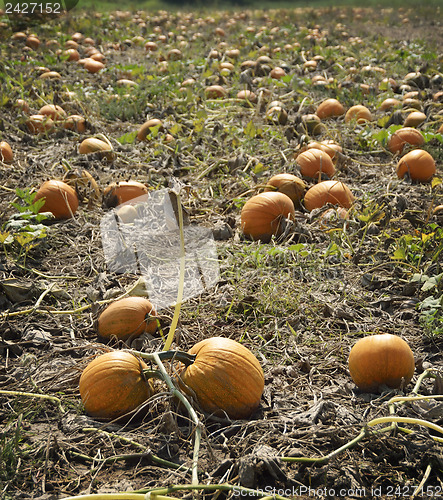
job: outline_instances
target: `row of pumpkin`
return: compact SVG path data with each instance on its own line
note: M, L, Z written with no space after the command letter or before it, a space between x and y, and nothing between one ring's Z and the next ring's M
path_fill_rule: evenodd
M252 417L259 407L265 384L264 372L257 358L247 347L232 339L221 337L210 337L195 344L187 353L191 356L183 361L184 354L173 350L165 354L178 363L174 370L177 385L203 412L233 419L246 419ZM134 411L146 404L155 392L155 385L149 377L152 371L135 353L125 350L112 350L94 358L82 372L79 384L80 395L86 412L92 417L105 420L116 419ZM351 377L360 390L367 392L376 392L383 386L394 388L406 387L413 377L415 369L414 356L408 344L400 337L386 333L364 337L357 341L350 351L348 362ZM148 299L141 297L126 297L113 302L101 314L98 321L98 334L104 338L115 337L125 340L136 337L145 332L155 333L157 326L156 312Z

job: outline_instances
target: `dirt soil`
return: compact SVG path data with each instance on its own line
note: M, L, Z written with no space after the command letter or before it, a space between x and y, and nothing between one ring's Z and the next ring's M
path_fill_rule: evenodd
M377 19L369 9L316 11L246 12L230 24L231 14L142 14L132 22L124 12L100 16L75 14L48 22L4 19L0 34L0 138L12 145L14 162L0 162L0 202L2 250L0 254L0 498L59 499L82 494L123 492L190 484L195 427L162 382L149 402L124 420L103 423L85 413L78 388L80 374L95 355L111 348L131 348L148 353L163 350L164 339L146 334L127 342L97 338L97 318L108 302L133 288L140 275L110 272L103 251L99 222L110 210L82 176L86 169L102 190L113 181L133 179L145 183L151 190L167 188L175 177L184 185L183 201L190 223L212 229L219 257L220 278L215 287L183 304L173 347L185 351L205 337L220 336L239 340L256 355L265 373L265 389L258 409L250 419L234 421L206 414L196 405L203 433L198 459L199 483L206 485L230 485L230 489L203 492L204 497L279 496L289 498L423 498L443 496L443 412L441 291L442 211L432 210L443 203L442 185L396 179L397 156L387 151L382 132L403 122L405 113L379 111L382 97L402 97L405 74L416 70L427 76L426 85L413 86L427 121L418 127L428 139L423 147L436 158L438 180L443 174L442 139L436 132L443 120L441 99L432 97L442 89L442 32L438 16L388 9ZM348 184L356 199L347 219L320 220L322 209L310 213L301 207L284 237L263 244L245 239L240 228L240 207L271 175L282 172L300 173L294 157L312 140L332 139L342 146L335 177ZM366 394L355 387L346 362L352 345L364 335L385 332L400 335L412 348L417 369L409 386ZM81 201L74 218L42 221L42 226L10 225L11 220L24 221L17 207L26 205L16 188L36 190L47 178L66 178L68 173ZM326 97L337 97L348 107L361 101L375 113L372 125L346 125L343 115L330 121L318 136L304 128L302 117ZM66 112L87 117L85 133L61 129L48 134L32 135L26 127L27 115L15 106L18 98L27 100L34 115L45 102L61 105ZM243 60L269 54L292 77L281 82L240 69L239 59L232 73L215 70L209 53L239 46ZM91 37L105 57L106 69L91 75L75 62L65 62L57 49L77 31ZM285 124L271 122L260 105L244 105L234 96L245 85L257 92L268 87L272 100L283 101L289 115ZM81 140L98 133L109 139L115 152L113 160L77 152ZM162 119L166 126L147 141L136 141L134 135L147 116ZM425 420L425 425L404 422L380 433L381 426L365 427L372 419L391 416ZM205 97L203 87L218 83L230 89L226 106ZM42 43L38 50L25 49L25 41L11 39L14 32L37 33ZM159 312L162 331L167 336L175 310L172 306ZM392 397L410 395L418 382L417 393L431 398L387 404ZM193 76L197 83L195 90L179 92L180 82ZM42 67L61 73L61 80L41 80ZM118 78L133 78L140 89L117 87ZM144 49L146 40L156 40L162 48L155 54ZM166 51L180 46L184 56L173 62ZM310 72L302 65L319 54L317 70ZM383 67L384 73L355 71L367 65ZM322 86L312 84L316 74L333 78ZM294 46L286 52L271 52L286 41ZM388 88L381 83L384 76L396 79ZM366 428L363 440L351 442ZM79 51L84 57L87 45L80 43ZM170 64L163 72L161 58ZM213 31L222 26L226 35ZM308 188L316 182L305 178Z

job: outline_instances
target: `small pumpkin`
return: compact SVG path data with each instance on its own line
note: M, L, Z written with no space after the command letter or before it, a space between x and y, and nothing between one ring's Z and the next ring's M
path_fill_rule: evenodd
M316 111L316 115L321 119L336 117L345 114L345 108L337 99L333 98L329 98L320 103Z
M121 340L126 340L131 337L137 337L146 332L151 334L155 332L157 328L157 320L154 318L158 315L151 302L147 299L143 297L131 297L133 296L120 299L108 305L100 315L98 321L98 333L101 337L108 338L114 336Z
M47 72L43 72L39 77L39 79L46 80L58 80L62 79L62 78L61 74L55 71L45 71Z
M64 109L60 106L52 104L47 104L40 109L39 112L40 115L44 115L50 117L54 122L59 121L60 121L66 118L67 114Z
M335 167L328 153L320 149L311 148L297 155L296 162L300 169L302 176L313 179L317 178L323 174L327 175L328 177L332 177L335 173Z
M398 99L394 98L387 98L382 101L382 102L378 108L382 111L392 110L390 109L398 107L402 104L401 103Z
M275 106L269 106L266 112L265 116L267 120L272 122L276 124L285 125L287 122L288 118L288 114L285 108L281 106L277 105L273 105Z
M434 158L426 151L419 149L415 149L403 156L399 161L396 169L398 178L403 178L407 174L411 180L421 182L427 182L436 174L436 166Z
M320 119L317 114L312 113L308 113L301 116L301 123L298 127L309 135L317 135L321 134L324 129L324 125L322 124Z
M348 187L343 182L336 180L326 180L328 181L323 181L309 188L304 197L304 206L309 211L322 207L328 203L341 206L345 208L350 208L354 201L354 196Z
M424 122L427 118L426 114L420 111L414 111L410 113L409 113L405 119L404 124L404 126L409 127L415 127L419 125Z
M246 100L252 103L256 103L257 101L257 96L253 91L246 89L241 89L237 94L237 98L239 99Z
M340 153L343 153L343 148L333 140L324 140L319 142L317 141L312 141L307 144L307 149L319 149L325 152L330 156L332 161L335 163L339 157Z
M161 120L157 119L149 119L142 125L141 125L137 134L137 139L141 141L143 141L147 139L147 138L151 133L153 129L158 129L159 131L163 131L164 129L163 123Z
M49 116L38 114L34 114L36 115L32 115L27 119L26 124L29 132L33 134L40 134L47 133L51 132L54 128L54 122Z
M345 122L348 123L355 120L357 124L362 124L368 121L372 121L372 114L369 109L365 106L361 105L355 105L348 109L345 115Z
M403 381L406 386L411 381L415 369L414 356L407 342L398 336L386 333L386 334L371 335L360 339L356 343L351 349L348 361L349 370L354 383L362 390L366 392L376 392L381 385L385 385L391 388L399 388Z
M11 147L8 142L4 141L0 141L0 161L4 162L5 163L11 163L13 160L13 152Z
M48 180L41 185L34 199L36 201L43 198L45 199L45 204L41 207L40 212L51 212L56 219L66 219L72 217L75 213L78 207L79 203L77 194L75 190L65 182L58 180Z
M214 99L226 97L227 93L227 90L223 87L219 85L211 85L207 87L206 87L204 91L206 98L210 99Z
M285 218L293 219L295 215L294 205L291 199L287 195L280 192L264 192L251 197L244 205L241 212L241 227L244 235L255 240L260 240L263 242L269 242L272 236L279 236L284 232Z
M104 189L103 198L104 196L104 204L109 208L118 206L131 200L148 194L148 190L147 186L137 181L123 181L112 183Z
M393 153L401 153L407 144L414 146L419 146L423 145L425 141L423 136L421 132L415 128L409 127L404 127L397 130L393 133L389 139L388 144L388 149Z
M84 117L80 115L74 114L75 115L70 115L64 120L63 124L63 128L74 131L80 133L84 133L86 130L86 121Z
M91 417L109 420L120 417L134 410L152 396L153 391L150 382L143 376L143 370L148 368L144 362L129 352L121 351L111 351L97 357L86 366L81 375L79 383L80 396L86 411Z
M97 73L105 68L105 65L100 61L96 60L91 57L90 57L77 61L90 73Z
M205 412L220 415L226 414L233 419L242 419L249 418L258 407L264 388L264 374L259 362L252 352L241 344L229 338L217 337L212 337L195 344L188 353L196 355L194 363L185 368L181 374L181 380L184 385L184 390L197 398L199 405Z
M285 173L273 175L268 181L264 190L265 192L272 191L277 191L282 193L286 195L291 199L295 206L299 206L302 198L306 189L306 185L303 180L293 174Z
M79 153L84 154L99 153L100 157L106 158L108 161L112 161L114 158L114 154L113 149L111 144L105 141L95 137L90 137L85 139L80 143L79 148Z
M277 66L272 69L269 74L271 78L279 80L286 76L286 71L282 68Z

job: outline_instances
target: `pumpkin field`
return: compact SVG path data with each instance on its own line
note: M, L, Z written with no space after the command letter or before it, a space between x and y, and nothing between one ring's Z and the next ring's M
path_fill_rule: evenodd
M128 500L188 498L344 499L367 498L443 498L443 13L437 1L409 8L317 7L214 10L98 11L76 8L66 13L28 12L5 5L0 18L0 498Z

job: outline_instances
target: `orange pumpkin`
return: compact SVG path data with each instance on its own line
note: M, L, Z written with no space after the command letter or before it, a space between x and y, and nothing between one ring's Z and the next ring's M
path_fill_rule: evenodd
M397 165L397 174L398 178L403 178L407 174L411 180L421 182L427 182L436 174L436 167L434 158L426 151L420 149L416 149L409 152L400 159Z
M408 144L414 146L419 146L423 145L425 141L423 136L420 131L414 128L410 127L404 127L397 130L393 133L389 139L388 144L388 149L393 153L401 153L407 143Z
M328 203L341 206L345 208L350 208L354 201L354 197L351 191L343 182L335 180L327 180L314 185L306 193L304 199L304 206L309 212L316 208L320 208Z
M98 61L90 57L87 58L82 60L77 61L90 73L97 73L105 68L105 65L100 61Z
M404 126L409 127L415 127L419 125L424 122L427 118L426 114L420 111L416 111L409 113L405 119L404 124Z
M146 185L136 181L121 181L119 182L110 184L104 191L104 202L107 207L115 207L131 200L148 194L148 189Z
M394 98L385 98L387 99L383 100L379 107L380 110L383 111L391 110L392 108L399 107L401 103L398 99Z
M105 158L110 162L114 159L114 153L111 145L107 142L103 140L99 139L95 137L90 137L85 139L80 143L79 148L79 153L84 154L99 153L100 157Z
M335 163L339 156L339 153L343 153L343 148L338 144L332 140L324 140L319 142L317 141L312 141L307 144L307 149L319 149L325 152L330 156L334 163Z
M155 332L157 328L157 321L155 318L157 314L151 302L147 299L143 297L127 297L116 301L107 306L100 315L98 321L98 332L101 337L108 338L114 336L121 340L126 340L131 337L137 337L146 332L151 334Z
M86 412L92 417L109 420L120 417L134 410L148 399L153 393L151 385L144 377L143 370L148 368L144 362L129 352L121 351L112 351L101 355L88 364L81 374L79 385L80 395Z
M231 419L240 419L249 418L258 407L264 388L264 374L259 362L249 349L234 340L221 337L212 337L199 342L190 349L189 353L197 356L194 362L181 372L181 380L184 384L184 390L192 395L195 394L201 408L208 413L213 413L219 415L227 414Z
M39 111L39 115L44 115L49 117L54 121L59 121L65 119L67 115L64 109L61 107L57 105L51 104L50 104L43 106Z
M322 174L332 177L335 173L335 167L329 154L320 149L311 148L297 155L296 162L300 169L300 173L305 177L314 179L318 177Z
M345 122L348 123L355 120L357 124L361 124L372 120L372 115L369 109L362 105L355 105L348 109L345 115Z
M316 115L321 119L340 116L345 114L345 108L336 98L330 98L325 100L318 106L316 111Z
M0 144L0 161L4 162L5 163L11 163L13 160L13 152L9 143L5 141L1 141Z
M226 96L227 94L227 90L223 87L219 85L212 85L207 87L206 87L204 91L206 98L211 99L222 98Z
M291 199L285 194L278 192L263 192L252 197L246 202L241 211L241 227L244 235L255 240L260 240L263 242L269 242L272 236L280 236L284 229L284 220L287 218L294 218L295 214L294 205Z
M68 130L72 130L79 133L84 133L86 130L86 121L84 117L80 115L69 115L63 123L63 127Z
M292 174L286 173L281 173L273 176L268 180L266 186L264 190L265 192L272 191L277 191L282 193L286 195L293 201L294 205L298 206L303 196L306 189L306 185L303 180Z
M31 115L26 122L27 127L29 132L33 134L40 134L47 133L51 132L54 128L54 121L50 117L39 114Z
M395 335L389 334L379 334L365 337L358 340L351 350L348 361L349 370L354 383L362 390L366 392L373 392L378 390L381 385L385 385L391 388L399 388L403 380L405 386L410 382L413 376L415 368L414 357L409 345L401 338Z
M242 89L244 90L240 90L237 94L237 98L240 99L249 101L252 103L256 103L257 101L257 97L255 93L247 89Z
M146 138L150 135L152 130L156 128L160 131L164 130L163 122L161 120L157 119L151 119L147 121L139 128L139 130L137 135L137 139L141 141L146 140Z
M79 203L77 194L75 190L65 182L57 180L48 180L41 185L34 199L36 201L43 198L45 199L45 204L41 207L40 212L51 212L56 219L66 219L72 217L76 212Z
M279 80L285 76L286 74L285 70L283 68L279 67L274 67L270 72L269 74L271 78Z

